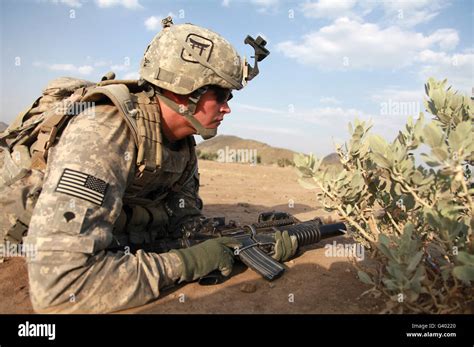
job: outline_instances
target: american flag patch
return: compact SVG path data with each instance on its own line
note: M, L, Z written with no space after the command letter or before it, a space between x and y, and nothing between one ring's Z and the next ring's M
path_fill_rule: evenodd
M108 186L106 182L93 176L77 171L69 169L65 169L62 174L55 191L59 192L85 200L101 206L103 202Z

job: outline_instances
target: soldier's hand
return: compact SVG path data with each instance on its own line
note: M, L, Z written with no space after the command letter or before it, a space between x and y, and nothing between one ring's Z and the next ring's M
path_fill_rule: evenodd
M282 232L277 230L275 233L275 242L274 253L272 256L275 260L280 261L285 261L289 259L294 256L297 251L298 245L297 239L295 235L290 236L287 231Z
M237 240L229 237L219 237L221 238L211 239L197 245L184 249L178 249L169 251L178 255L182 262L183 271L179 281L192 281L202 277L215 270L219 270L224 276L229 276L232 270L234 259L232 247L242 246Z

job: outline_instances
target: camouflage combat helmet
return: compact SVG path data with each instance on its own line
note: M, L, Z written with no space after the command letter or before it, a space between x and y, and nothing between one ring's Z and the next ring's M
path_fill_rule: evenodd
M163 30L155 36L149 45L141 62L140 71L141 78L155 86L182 95L190 95L187 109L184 110L171 100L158 92L157 96L172 109L186 117L200 135L206 139L216 135L217 129L204 128L194 115L199 98L207 91L207 86L213 85L228 89L242 89L244 85L258 73L258 67L251 68L239 55L229 42L215 32L192 24L173 25L171 17L162 20ZM255 44L267 54L261 54L258 61L262 60L269 53L264 47L266 42L259 37L256 41L251 38L251 42L247 42L248 36L245 43L250 43L256 50Z

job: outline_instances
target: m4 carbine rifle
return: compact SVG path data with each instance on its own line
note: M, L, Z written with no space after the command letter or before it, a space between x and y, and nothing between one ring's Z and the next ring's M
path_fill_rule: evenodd
M260 214L257 223L242 226L238 226L232 220L229 224L225 224L225 217L203 219L197 224L183 226L183 238L165 241L161 246L168 249L187 248L211 238L227 236L237 239L243 245L234 249L234 255L243 263L261 275L267 280L271 281L281 276L285 270L284 266L271 257L274 251L276 231L287 231L290 236L294 235L298 243L298 249L307 245L315 244L325 239L345 234L347 229L344 223L325 224L318 218L303 222L284 212L266 212ZM210 283L212 276L206 276L205 280Z

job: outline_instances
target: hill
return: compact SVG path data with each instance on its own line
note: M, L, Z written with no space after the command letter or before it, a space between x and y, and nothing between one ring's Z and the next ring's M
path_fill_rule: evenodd
M340 161L339 157L337 153L331 153L323 158L322 163L324 165L333 165L342 166L340 162Z
M245 162L252 162L252 158L257 162L264 164L278 164L281 166L285 166L290 165L293 161L293 157L296 152L286 149L273 147L267 144L258 141L240 138L236 136L223 135L219 135L214 138L202 142L197 145L198 154L201 153L201 158L205 154L209 155L218 161L225 162L232 162L236 161Z

